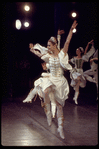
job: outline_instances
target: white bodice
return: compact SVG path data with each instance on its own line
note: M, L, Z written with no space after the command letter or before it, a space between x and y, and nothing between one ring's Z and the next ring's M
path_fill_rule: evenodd
M49 59L49 67L51 75L55 77L59 77L63 75L63 71L61 67L59 58L55 58L51 57Z

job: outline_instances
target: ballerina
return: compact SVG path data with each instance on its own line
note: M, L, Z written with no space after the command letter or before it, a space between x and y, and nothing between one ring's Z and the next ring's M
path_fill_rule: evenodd
M84 71L84 75L86 79L87 80L96 84L97 90L97 101L98 99L98 49L97 49L90 60L90 65L91 69ZM94 49L94 42L92 42L92 45ZM93 77L94 78L91 77L92 75Z
M32 103L32 102L33 97L35 102L37 96L38 95L41 101L41 106L43 106L43 101L42 101L44 97L43 98L43 94L41 86L40 87L41 80L46 81L46 78L48 78L50 74L48 71L49 68L49 64L44 62L44 63L41 64L43 68L43 70L45 70L48 72L44 73L42 73L40 78L35 81L34 84L34 88L31 89L28 95L23 101L23 103L27 102L28 103ZM37 44L33 46L32 42L31 44L30 42L29 47L31 52L33 49L38 49L36 50L35 50L34 54L35 54L39 57L43 56L43 55L48 53L49 52L47 48L44 47L39 44ZM51 107L52 113L52 117L55 118L56 104L55 105L54 100L51 100L54 98L53 93L50 93L51 101ZM60 51L60 45L61 35L64 34L64 30L58 30L58 33L57 38L58 44L57 46ZM35 85L36 83L36 87Z
M75 102L75 104L78 104L78 101L77 101L79 94L79 87L80 87L84 88L86 85L86 78L84 77L83 68L82 70L83 64L84 62L88 62L89 58L92 56L95 51L94 47L92 46L90 50L87 52L89 45L90 44L92 44L93 40L92 40L89 42L88 43L86 47L84 52L84 49L81 47L79 47L76 51L77 56L72 58L73 59L71 59L68 61L72 63L76 66L70 71L71 85L75 91L75 93L73 99Z
M50 100L49 96L52 92L54 96L54 103L56 103L57 109L58 128L58 132L59 132L61 138L63 139L65 138L63 130L63 119L64 121L63 114L63 107L65 103L65 101L68 97L69 91L69 86L67 81L63 74L64 69L71 70L72 68L72 67L68 62L68 53L67 55L69 45L73 34L73 29L76 28L77 24L77 21L74 21L71 27L65 43L63 48L60 52L57 47L57 43L55 37L51 37L48 41L47 46L49 53L46 54L40 57L43 60L49 64L50 75L48 78L40 79L36 81L35 82L35 86L37 86L39 84L42 89L44 96L44 109L47 119L48 124L50 127L52 120L52 118L50 108ZM32 51L30 51L36 54L37 54L33 48ZM44 80L45 79L47 80Z

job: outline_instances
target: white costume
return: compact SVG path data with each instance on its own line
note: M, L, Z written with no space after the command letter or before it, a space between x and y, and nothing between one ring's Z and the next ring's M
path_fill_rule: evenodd
M89 66L92 68L84 72L84 75L85 77L88 81L96 83L97 91L97 95L98 93L98 61L96 64L95 61L92 61L91 65ZM98 50L94 53L93 58L98 58ZM91 77L89 76L93 76L93 78ZM98 97L97 96L97 98L98 98Z
M50 73L42 73L40 78L35 81L34 84L34 89L32 89L25 100L23 100L23 103L28 102L32 102L32 100L37 93L42 101L42 98L44 98L43 92L46 87L45 84L46 86L46 82L48 82L48 78L50 75ZM51 103L51 109L53 118L55 117L56 105L54 98L54 94L52 91L49 95ZM44 55L48 53L48 49L44 47L37 43L37 44L34 45L33 49L36 49L40 51L41 55L40 55L37 54L39 57L42 55ZM57 35L58 44L58 48L60 51L60 42L61 36L59 35ZM47 62L46 66L48 70L49 68L49 64ZM35 50L34 53L35 55L36 53L36 52Z
M70 76L70 77L72 80L71 81L71 85L74 89L75 91L75 87L77 83L77 79L78 75L80 78L81 84L80 82L80 87L84 88L86 85L86 80L84 76L83 69L82 70L83 64L84 62L88 62L89 58L92 56L95 51L94 47L92 46L90 50L84 55L83 54L82 58L79 58L79 59L75 57L70 60L75 66L71 71Z
M40 78L34 82L34 84L37 88L38 84L42 89L42 91L43 91L50 86L52 86L53 90L54 90L54 94L55 98L59 104L60 103L63 107L65 102L65 101L68 97L69 90L69 86L67 81L65 77L63 75L63 69L71 70L72 68L70 64L68 62L68 54L66 54L66 57L63 51L61 50L58 55L58 58L54 58L49 54L47 54L41 57L41 59L48 63L49 63L50 74L48 78Z
M48 78L39 78L39 79L34 82L36 83L34 83L36 87L39 86L41 87L41 89L43 92L50 87L51 87L51 91L48 95L51 102L52 108L52 112L55 113L56 109L56 101L61 105L60 109L57 105L57 113L58 125L58 129L57 129L60 134L60 136L63 140L65 137L64 138L63 127L63 114L62 106L64 106L65 102L65 101L68 97L69 90L69 86L67 81L65 77L63 75L63 69L71 70L72 68L72 67L68 62L68 54L65 55L63 51L61 50L59 53L57 58L55 58L49 54L47 54L41 57L45 62L49 63L49 66L50 74ZM48 124L50 127L52 121L50 109L50 103L45 103L44 109L47 117Z
M48 124L50 127L52 120L52 118L50 108L50 101L52 102L52 108L54 104L54 110L51 110L55 112L56 109L55 108L57 103L57 111L58 127L58 131L60 134L60 136L63 140L65 137L64 138L63 127L63 111L62 106L64 106L65 102L65 101L68 97L69 90L69 86L67 81L65 77L63 75L63 69L71 70L72 68L72 67L68 62L68 54L63 52L63 50L61 50L56 58L54 57L53 56L52 51L49 50L46 55L40 54L38 51L32 50L31 51L33 52L40 57L41 57L41 59L45 61L48 65L50 72L49 76L47 77L41 77L37 80L34 83L35 88L38 88L39 86L42 95L44 99L44 109L47 119ZM50 41L51 42L55 44L52 44L57 46L57 42L55 38L53 37L52 37L49 39ZM39 46L39 50L42 51L44 51L42 46ZM70 29L69 35L70 34L73 34ZM70 37L69 41L71 39ZM58 45L59 46L60 42ZM68 44L67 42L66 44ZM37 47L36 49L38 49ZM49 98L50 100L49 102ZM50 53L52 54L49 54Z

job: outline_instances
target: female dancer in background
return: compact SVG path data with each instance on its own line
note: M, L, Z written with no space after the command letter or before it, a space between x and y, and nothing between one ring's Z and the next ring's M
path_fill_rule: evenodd
M91 82L96 83L97 91L97 101L98 99L98 49L97 49L90 60L90 67L92 68L86 71L84 71L84 75L86 79L87 80ZM94 42L92 42L92 46L94 47Z
M76 56L70 60L68 61L74 64L76 66L71 70L70 74L71 82L71 86L74 88L75 92L73 100L75 101L75 104L78 104L77 100L79 95L79 87L80 87L84 88L86 85L86 78L84 77L83 68L82 70L83 64L84 62L88 62L90 56L91 57L95 51L94 47L92 46L90 50L87 52L89 45L90 44L92 44L93 40L91 40L87 45L85 51L84 50L82 47L79 47L76 51L77 56Z
M65 43L63 48L60 52L57 47L57 43L55 37L51 37L48 41L47 47L50 52L42 56L41 55L41 59L48 63L49 65L50 75L45 81L43 80L39 80L41 81L40 85L44 94L44 110L47 117L47 121L49 126L51 125L52 120L50 108L50 100L49 95L52 91L53 93L55 102L57 106L57 111L58 127L58 131L60 134L60 136L63 140L65 137L64 138L63 127L63 107L65 103L65 101L68 97L69 90L69 86L67 81L63 74L64 69L71 70L72 68L70 64L68 62L68 53L67 55L69 45L73 34L73 29L77 26L77 22L75 20L71 27ZM34 49L30 49L33 51L30 51L36 54ZM35 81L35 85L36 87L38 83L38 79L36 83Z

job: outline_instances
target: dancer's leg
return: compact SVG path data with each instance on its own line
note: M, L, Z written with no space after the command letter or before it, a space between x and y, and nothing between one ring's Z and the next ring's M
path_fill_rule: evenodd
M86 79L87 80L91 82L96 83L96 80L90 76L94 76L95 72L90 69L84 72L84 76Z
M64 119L63 114L63 108L58 102L57 104L57 112L58 126L58 131L60 134L60 136L63 140L65 138L63 130L63 123Z
M77 82L75 89L75 92L73 100L75 101L75 104L78 104L77 100L79 95L79 90L80 82L80 78Z
M47 121L49 126L51 125L52 120L50 107L50 103L49 94L51 91L51 87L47 87L49 88L45 89L44 94L44 110L47 117Z
M32 89L31 89L28 95L24 101L23 99L23 103L28 102L32 102L32 100L37 93L37 88L36 87Z
M55 118L56 107L56 103L51 102L51 105L52 117Z
M55 90L51 91L49 95L51 103L51 107L52 117L55 118L56 106L56 104L54 95L54 91Z
M51 91L51 87L49 87L45 89L44 92L44 101L47 105L48 104L50 103L49 94Z

